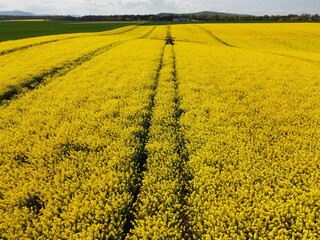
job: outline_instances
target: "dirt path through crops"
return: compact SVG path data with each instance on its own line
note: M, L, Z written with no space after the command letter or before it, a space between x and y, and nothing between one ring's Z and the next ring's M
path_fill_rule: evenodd
M136 190L133 194L133 198L131 204L130 202L131 207L130 208L131 210L129 214L126 219L126 222L124 228L124 239L128 235L133 228L134 228L133 223L135 219L135 214L137 211L135 204L136 202L142 186L143 173L146 169L145 168L147 161L148 156L147 154L146 147L152 119L153 111L155 104L155 98L157 90L160 74L163 64L163 58L166 45L165 44L161 52L159 63L155 78L154 83L150 97L148 109L149 109L148 114L144 120L144 134L140 138L141 143L142 147L138 156L137 162L138 176L140 176L138 180L139 184Z
M189 181L188 183L189 175L186 166L188 161L189 161L187 152L185 144L185 139L181 130L180 119L183 111L180 107L180 103L181 99L179 92L179 83L177 78L176 59L174 45L172 46L173 66L173 73L174 79L173 79L175 90L175 111L176 121L175 123L177 139L178 139L179 145L177 152L180 157L179 170L179 175L181 190L181 195L180 199L182 219L182 235L183 239L193 239L192 226L191 228L188 212L188 199L190 194L189 190ZM168 37L172 37L171 32L170 26L168 32Z

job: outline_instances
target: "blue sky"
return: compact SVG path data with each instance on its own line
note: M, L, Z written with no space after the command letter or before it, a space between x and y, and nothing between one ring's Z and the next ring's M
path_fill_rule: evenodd
M93 14L97 15L100 14L104 15L117 14L151 14L163 12L172 12L183 13L207 10L212 11L250 14L257 15L262 15L266 14L271 15L295 13L301 14L302 13L320 14L320 0L0 0L0 11L17 10L32 12L36 14L59 14L64 15L69 14L84 15Z

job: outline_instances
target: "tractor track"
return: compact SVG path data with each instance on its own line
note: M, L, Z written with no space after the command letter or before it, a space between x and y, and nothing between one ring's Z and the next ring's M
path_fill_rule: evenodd
M196 25L195 26L197 27L208 34L208 35L222 44L227 46L230 47L235 47L236 49L236 46L231 45L224 41L219 38L210 31L200 26Z
M96 35L92 35L95 36L108 36L117 35L121 34L126 33L135 29L139 27L140 26L135 26L131 28L118 33L100 33ZM113 30L115 30L114 28Z
M179 85L177 80L176 61L174 46L172 46L173 60L173 79L175 96L174 97L174 102L175 108L174 112L175 116L175 123L174 121L176 136L176 141L178 142L178 146L176 150L180 157L180 159L177 168L179 173L177 178L181 179L179 184L181 188L179 199L181 206L181 210L180 214L182 234L183 239L187 239L194 240L189 218L188 202L189 194L189 182L188 184L189 175L187 171L186 165L188 161L188 156L185 145L185 141L181 129L180 122L180 118L182 114L180 107ZM154 84L152 88L152 93L150 96L150 102L148 107L149 113L146 117L144 123L145 128L144 134L140 140L142 147L138 153L137 164L138 173L137 186L136 190L133 195L133 199L130 205L130 213L127 217L124 229L124 235L123 239L130 235L131 230L134 228L135 214L139 211L138 206L136 203L141 190L144 173L146 169L147 159L149 157L145 148L148 142L148 138L155 105L155 99L161 72L163 65L163 61L166 45L164 45L160 58L159 65L155 77ZM171 37L171 30L169 25L166 37Z
M134 228L133 223L135 219L135 214L137 211L136 203L141 190L143 178L143 174L147 161L148 156L147 155L146 147L148 140L148 136L150 131L151 121L155 104L155 97L158 85L161 70L163 66L163 58L166 45L165 44L162 50L160 56L159 64L154 78L154 82L152 88L152 92L150 96L150 99L148 107L148 113L145 117L143 124L144 128L144 132L140 138L141 146L137 154L136 164L137 170L137 176L136 183L137 187L133 193L133 198L129 206L129 213L126 218L126 221L124 227L124 235L123 240L130 234L130 230Z
M173 79L175 91L175 96L174 100L175 106L175 127L178 146L177 152L180 157L179 165L178 167L179 171L179 175L181 190L180 200L181 208L182 230L182 238L187 240L188 239L193 240L193 234L191 224L190 224L188 199L190 194L189 189L190 189L189 178L190 174L187 169L187 164L189 160L185 140L180 123L180 119L183 111L180 107L181 98L179 92L179 84L177 78L176 60L176 56L174 46L172 46L173 66ZM171 38L171 30L169 36Z
M26 45L21 47L14 48L7 50L2 51L0 52L0 56L6 55L17 51L21 51L29 48L43 45L50 43L54 43L55 42L71 39L76 37L71 37L73 38L58 39L47 41L42 42L33 44Z
M82 64L89 61L98 56L108 51L113 48L130 41L137 40L132 38L132 40L120 41L109 44L103 47L99 48L84 55L74 60L64 62L61 66L51 68L51 69L33 77L28 81L17 85L9 86L7 91L0 95L0 106L9 105L10 101L19 97L35 89L46 85L54 79L65 75Z
M150 36L152 32L156 29L156 26L153 27L153 28L140 38L141 39L145 39L149 36Z
M108 33L103 34L99 33L100 34L94 34L90 36L81 36L71 37L60 39L56 39L48 41L41 42L33 44L31 44L19 47L6 50L0 52L0 56L6 55L12 53L19 51L22 51L30 48L39 46L51 43L63 41L80 38L90 37L95 36L109 36L116 35L128 32L138 28L138 26L134 26L134 27L121 32L112 34L106 34Z
M279 53L272 52L259 50L255 50L257 51L268 54L284 57L294 59L300 60L306 62L314 63L319 64L320 62L320 61L316 61L311 59L302 58L302 57L295 56Z
M293 59L295 59L307 62L315 63L319 64L320 62L318 61L313 60L300 57L296 56L289 55L285 54L272 52L261 50L246 48L236 46L232 45L229 44L219 38L210 31L200 26L196 25L199 28L205 32L210 36L221 43L229 47L237 48L241 49L248 50L265 53L266 54L274 55L279 56L285 57Z

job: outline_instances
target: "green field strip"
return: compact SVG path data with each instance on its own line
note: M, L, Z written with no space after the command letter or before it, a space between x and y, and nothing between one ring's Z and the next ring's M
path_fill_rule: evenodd
M52 21L33 22L5 21L0 22L0 42L22 39L34 38L35 37L48 36L68 34L81 33L96 33L108 31L120 28L137 24L137 22L115 23L117 22L99 23L92 23L88 24L84 22Z
M138 26L133 26L133 27L117 33L106 33L108 32L104 33L97 34L97 36L101 36L112 35L116 35L126 33L138 28L140 27Z
M73 37L69 37L60 39L56 39L48 41L41 42L33 44L29 44L24 46L19 47L6 50L0 52L0 56L12 53L18 51L26 50L27 49L33 47L39 46L50 43L67 40L73 39L86 37L86 36L77 36ZM133 30L137 28L139 26L134 26L133 28L127 29L121 32L117 33L113 33L107 34L108 33L102 34L95 34L93 33L92 35L88 36L87 37L97 36L116 35L125 33Z

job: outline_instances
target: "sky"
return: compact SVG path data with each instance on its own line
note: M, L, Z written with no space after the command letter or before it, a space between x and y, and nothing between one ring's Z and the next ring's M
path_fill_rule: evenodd
M202 11L211 11L258 15L277 15L294 13L297 14L307 13L314 14L320 14L320 0L0 0L0 11L8 11L17 10L31 12L40 15L50 14L51 15L105 15L128 14L155 14L163 12L188 13Z

